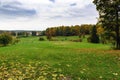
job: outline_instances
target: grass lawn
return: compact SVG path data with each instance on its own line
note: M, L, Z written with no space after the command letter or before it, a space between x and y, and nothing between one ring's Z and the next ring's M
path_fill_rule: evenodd
M120 80L120 52L119 50L115 51L116 50L111 50L109 45L98 44L94 44L88 43L84 40L83 42L72 42L68 40L73 39L78 37L57 37L63 41L38 41L39 38L37 37L30 37L26 38L22 38L19 40L21 40L18 44L12 45L5 47L0 47L0 80L47 80Z

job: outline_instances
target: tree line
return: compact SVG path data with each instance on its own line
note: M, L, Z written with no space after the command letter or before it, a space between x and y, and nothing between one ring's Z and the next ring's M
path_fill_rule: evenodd
M47 34L45 35L49 37L52 36L50 37L55 36L78 36L90 34L90 30L93 25L89 24L84 24L86 25L82 25L68 26L61 26L57 27L47 28L45 32Z
M115 31L110 32L113 34L105 33L107 32L105 28L100 24L93 25L91 24L83 24L85 25L81 25L69 26L61 26L55 27L47 28L45 32L44 30L45 35L46 35L48 40L50 40L53 38L51 37L60 36L80 36L78 37L82 39L82 37L83 39L85 35L89 35L88 39L87 37L88 42L96 43L100 43L100 42L104 44L111 43L113 44L111 45L115 45L115 39L113 37L115 36L114 32L115 34Z

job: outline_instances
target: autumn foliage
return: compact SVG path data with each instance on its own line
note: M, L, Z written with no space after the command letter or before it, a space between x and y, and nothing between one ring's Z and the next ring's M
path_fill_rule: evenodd
M90 30L93 25L89 25L85 24L86 25L82 25L68 26L63 26L48 28L46 30L46 34L48 40L49 38L49 41L52 37L57 36L79 36L80 37L84 35L90 34Z

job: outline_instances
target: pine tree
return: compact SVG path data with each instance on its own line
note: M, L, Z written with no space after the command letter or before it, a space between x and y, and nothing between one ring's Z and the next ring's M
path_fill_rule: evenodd
M99 36L97 34L96 26L93 26L92 31L91 29L90 41L92 43L99 43Z

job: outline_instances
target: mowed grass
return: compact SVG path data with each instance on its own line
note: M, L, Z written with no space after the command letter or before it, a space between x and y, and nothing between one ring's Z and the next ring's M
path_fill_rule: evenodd
M94 44L88 43L84 40L83 42L72 42L68 40L74 39L78 39L78 37L58 37L56 38L60 40L58 41L41 41L37 40L40 38L36 37L29 37L27 38L23 38L19 39L21 40L18 44L12 45L5 47L0 47L0 80L17 80L15 79L22 80L120 80L120 52L119 50L115 51L116 50L111 50L109 45L101 44Z

